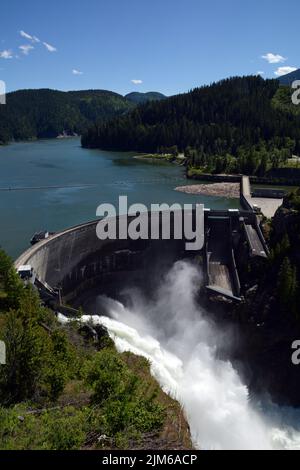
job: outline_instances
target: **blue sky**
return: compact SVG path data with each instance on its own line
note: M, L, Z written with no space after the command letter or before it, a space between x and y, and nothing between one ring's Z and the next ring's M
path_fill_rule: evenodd
M124 94L133 91L160 91L168 95L180 92L230 76L263 72L264 77L276 77L275 73L283 73L291 67L299 67L299 28L300 0L262 0L258 1L234 0L56 0L49 1L41 0L7 0L1 6L0 47L0 80L5 80L8 91L26 88L51 88L64 90L97 88L111 90Z

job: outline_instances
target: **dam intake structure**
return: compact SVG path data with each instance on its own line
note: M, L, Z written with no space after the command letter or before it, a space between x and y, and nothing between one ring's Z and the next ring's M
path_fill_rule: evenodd
M242 300L244 287L240 280L240 272L247 263L264 262L268 255L268 248L261 231L258 214L251 204L251 197L244 190L244 184L241 183L241 201L242 209L216 210L204 209L204 245L200 251L186 252L186 238L176 239L175 213L170 212L170 240L136 239L99 240L96 233L98 220L82 224L52 235L36 244L20 256L14 265L19 272L27 266L32 272L32 281L40 292L42 299L60 309L67 304L77 308L90 297L109 292L115 294L118 288L143 282L150 288L152 278L162 269L181 259L189 258L200 264L204 275L204 283L209 295L219 296L238 303ZM118 216L114 219L117 225L122 222L124 216ZM128 216L128 222L134 221L134 216ZM191 216L195 218L194 210Z

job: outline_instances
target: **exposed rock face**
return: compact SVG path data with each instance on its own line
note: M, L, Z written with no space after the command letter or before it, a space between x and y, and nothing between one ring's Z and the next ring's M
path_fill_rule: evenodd
M292 344L295 340L300 339L300 331L295 329L295 325L290 323L279 322L275 325L262 321L261 323L253 324L248 324L246 328L242 327L245 339L242 356L237 357L243 363L246 377L250 390L259 393L268 393L275 403L290 405L300 407L300 366L297 366L292 363ZM269 305L265 304L262 316L272 315L272 309Z
M94 342L98 341L98 335L95 329L91 326L87 324L85 324L81 326L78 331L87 341L94 341Z

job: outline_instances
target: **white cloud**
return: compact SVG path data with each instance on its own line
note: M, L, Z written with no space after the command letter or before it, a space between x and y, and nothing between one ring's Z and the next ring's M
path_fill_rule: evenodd
M73 69L72 71L73 75L83 75L83 72L80 71L76 69Z
M31 45L21 45L23 46L19 46L19 48L22 52L24 55L28 55L30 51L34 49L35 48Z
M49 52L55 52L58 50L53 46L48 43L44 42L43 42L43 44Z
M268 53L262 56L262 58L266 60L268 63L273 64L278 63L282 63L286 61L288 59L278 54Z
M1 52L0 53L0 58L7 59L11 59L13 58L13 54L11 50L5 50Z
M280 77L281 76L288 74L297 70L297 68L295 67L286 66L284 67L279 67L274 73L275 75Z
M257 71L256 74L257 75L259 76L260 74L260 76L265 75L265 72L263 71Z
M38 43L40 42L39 38L35 37L37 36L32 36L24 31L22 30L21 29L20 34L21 36L33 42Z
M20 34L21 36L27 39L31 40L33 39L32 36L22 30L21 29Z
M131 80L132 83L136 85L139 85L143 83L143 81L139 79L135 79Z

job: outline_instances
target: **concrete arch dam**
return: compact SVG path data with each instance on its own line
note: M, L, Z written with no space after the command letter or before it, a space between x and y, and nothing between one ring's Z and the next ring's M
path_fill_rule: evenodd
M169 265L184 254L186 239L175 239L174 224L174 214L170 213L170 240L159 239L155 240L131 239L102 240L97 237L96 230L99 220L94 221L67 229L39 242L20 256L14 264L17 270L22 266L29 266L33 269L35 285L50 297L54 294L61 293L62 303L78 306L79 299L94 291L106 292L116 286L124 285L129 283L134 284L141 281L148 282L147 276L154 275L156 269ZM116 223L118 234L118 226L125 217L118 217L113 219ZM128 225L136 217L127 217ZM161 229L161 217L158 223Z
M204 242L201 251L186 251L186 238L176 239L174 229L174 213L170 212L170 239L144 240L117 239L101 241L97 236L96 230L99 220L83 224L58 233L38 243L21 255L15 263L16 270L25 265L30 265L34 272L35 284L41 292L50 298L58 296L57 303L68 304L76 308L83 304L86 297L94 297L102 293L109 294L129 284L136 285L142 282L150 289L151 285L165 269L169 269L176 260L188 257L194 259L200 258L204 271L207 287L210 292L227 297L233 300L240 300L241 288L236 260L241 261L241 247L248 243L248 247L246 256L250 258L254 256L246 236L245 225L256 223L256 217L253 212L236 210L220 211L213 211L206 209L204 215ZM123 217L116 217L115 221L118 227ZM128 217L129 223L136 217Z

